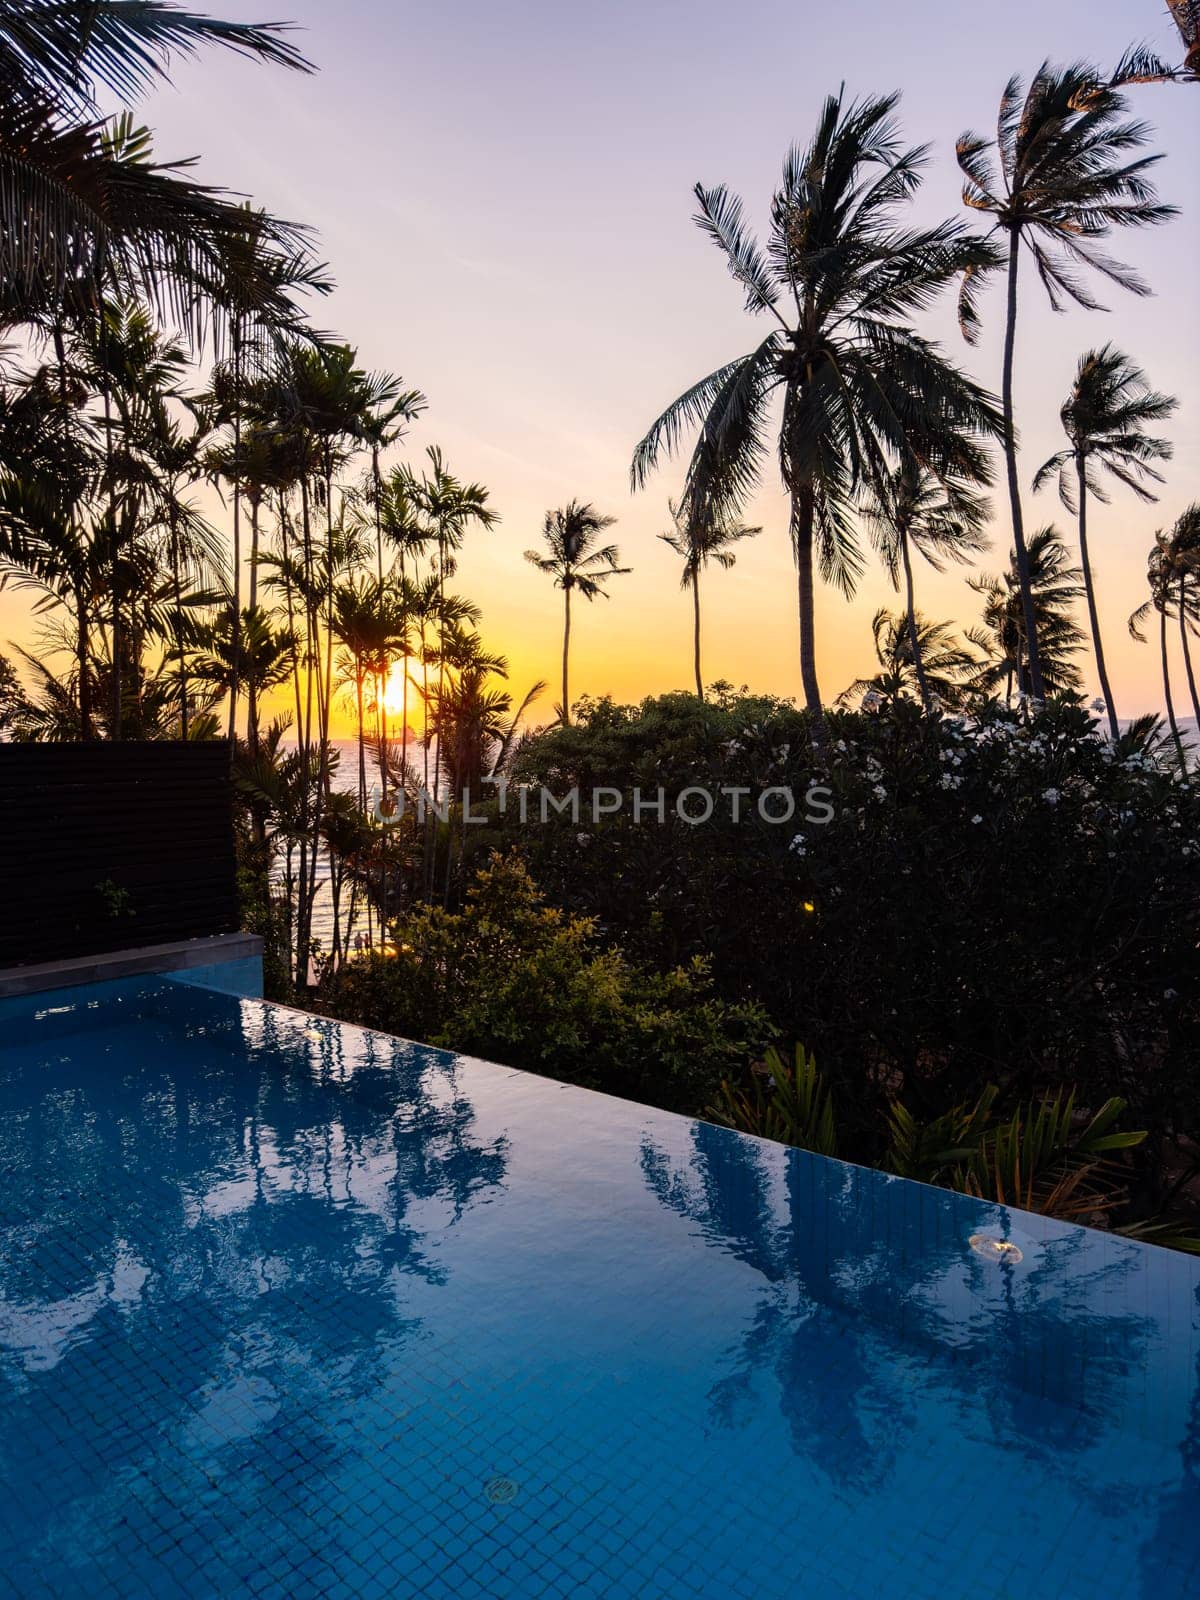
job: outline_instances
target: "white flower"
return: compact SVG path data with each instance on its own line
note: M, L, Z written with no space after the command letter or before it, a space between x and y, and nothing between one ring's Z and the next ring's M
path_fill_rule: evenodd
M1059 802L1061 795L1058 789L1052 787L1046 789L1043 793L1043 798L1049 805L1054 806Z
M882 802L887 799L887 792L882 784L876 783L873 788L873 792L878 800Z
M807 853L807 845L803 833L798 833L792 838L789 848L792 853L802 856Z
M577 843L582 846L588 845L592 840L592 835L586 832L579 832L577 835Z
M977 825L982 823L983 819L980 814L975 814L971 819L972 825Z

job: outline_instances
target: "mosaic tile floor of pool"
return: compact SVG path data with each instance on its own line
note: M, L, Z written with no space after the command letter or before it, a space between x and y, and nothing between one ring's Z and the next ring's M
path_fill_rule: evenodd
M0 1005L0 1594L27 1597L266 1596L300 1600L545 1600L730 1597L734 1600L1194 1600L1200 1593L1200 1270L1194 1261L791 1152L676 1117L253 1002L133 980ZM979 1232L1019 1246L995 1262L969 1246Z

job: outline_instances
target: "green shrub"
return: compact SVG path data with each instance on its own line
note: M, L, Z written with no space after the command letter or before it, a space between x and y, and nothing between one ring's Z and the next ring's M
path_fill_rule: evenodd
M900 700L876 714L830 713L823 747L815 751L806 715L786 705L725 694L709 702L674 694L625 708L604 700L583 707L576 723L530 740L519 756L518 779L562 792L572 787L665 788L666 824L635 820L632 807L584 824L552 815L544 827L509 825L552 903L599 921L634 959L662 966L707 956L717 990L731 1002L761 999L781 1035L806 1041L836 1094L841 1151L857 1161L882 1160L888 1105L901 1099L922 1122L976 1098L993 1081L1007 1106L1077 1085L1081 1104L1095 1108L1119 1096L1149 1137L1135 1158L1149 1207L1166 1200L1167 1178L1200 1137L1200 788L1187 786L1141 730L1112 746L1082 708L1056 703L1032 721L993 705L971 720L932 716ZM689 785L807 788L815 774L832 792L832 821L774 826L751 809L735 824L723 807L698 827L677 818L670 799Z
M548 906L519 858L495 858L479 873L460 913L423 904L393 926L395 953L352 960L323 984L318 1002L331 1013L347 1020L672 1109L695 1111L715 1093L722 1077L762 1050L771 1032L764 1011L754 1004L731 1004L715 995L708 963L699 956L664 971L654 971L602 940L595 921Z

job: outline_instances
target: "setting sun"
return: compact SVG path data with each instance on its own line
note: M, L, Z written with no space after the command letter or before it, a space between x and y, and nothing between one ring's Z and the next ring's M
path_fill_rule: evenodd
M411 689L408 703L405 698L405 675L407 658L403 658L391 664L384 687L383 704L385 710L390 717L403 715L407 704L411 703Z

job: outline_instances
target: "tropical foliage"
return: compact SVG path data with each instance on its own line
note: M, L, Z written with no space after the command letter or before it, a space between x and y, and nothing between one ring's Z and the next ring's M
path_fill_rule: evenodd
M529 560L562 595L561 699L551 727L528 727L546 684L517 682L461 581L468 551L510 531L490 490L431 443L412 458L407 436L430 410L422 391L317 325L332 280L309 229L196 179L191 160L161 159L130 107L180 57L227 49L285 71L311 71L285 27L214 20L153 0L0 0L0 585L26 600L32 630L0 658L0 738L42 740L229 739L234 764L244 917L267 941L269 992L326 1006L340 1015L667 1106L997 1199L1148 1228L1186 1204L1198 1167L1200 815L1181 692L1200 720L1193 647L1200 634L1200 511L1195 505L1155 535L1133 633L1156 635L1169 725L1119 722L1095 598L1105 576L1087 519L1113 479L1144 501L1162 484L1175 403L1110 343L1084 353L1060 413L1066 445L1026 480L1014 396L1021 268L1031 260L1054 307L1094 308L1096 278L1141 295L1150 285L1105 252L1114 230L1164 223L1148 124L1129 115L1127 84L1196 77L1195 6L1172 3L1187 57L1176 67L1133 49L1115 71L1047 64L1002 91L997 139L959 138L967 221L917 214L930 150L905 143L896 95L827 98L807 141L787 152L760 243L726 186L696 186L696 224L720 252L757 330L748 347L674 399L635 446L635 488L683 455L665 534L691 602L693 690L627 706L571 695L573 600L607 598L626 573L608 514L582 497L548 510ZM701 594L759 532L783 538L796 565L801 709L704 678ZM820 690L815 583L853 595L873 550L901 601L872 619L875 664L829 708ZM980 331L983 288L999 272L1007 289L998 399L932 339L925 320L955 283L967 337ZM969 621L932 616L918 559L966 568ZM1024 524L1023 492L1056 479L1079 540ZM745 523L774 456L788 510L774 531ZM1003 457L1010 525L991 561L989 489ZM1082 706L1085 609L1108 736ZM701 827L674 804L686 788L724 797ZM605 816L578 815L571 793L617 795ZM524 802L540 789L558 804L529 827Z

